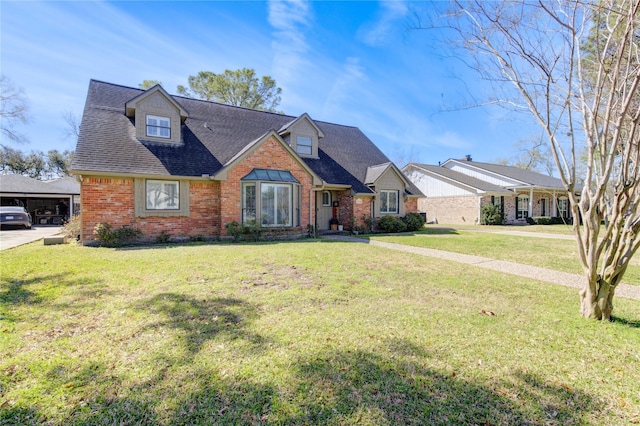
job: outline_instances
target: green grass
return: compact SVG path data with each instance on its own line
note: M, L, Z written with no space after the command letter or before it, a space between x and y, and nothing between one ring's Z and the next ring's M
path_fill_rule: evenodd
M582 270L579 262L576 243L572 240L506 235L488 232L497 230L508 231L543 232L551 226L506 227L481 227L478 233L478 227L472 229L453 227L435 227L431 226L418 233L410 234L380 235L364 236L371 239L466 254L482 256L493 259L510 261L535 266L543 267L560 271L581 274ZM632 260L623 279L626 284L640 285L640 263L636 255Z
M640 423L640 302L617 299L612 324L589 321L579 317L575 290L497 274L472 267L359 244L313 241L283 243L190 245L135 249L113 249L31 245L0 252L0 424L267 424L271 425L324 424L370 424L615 425Z

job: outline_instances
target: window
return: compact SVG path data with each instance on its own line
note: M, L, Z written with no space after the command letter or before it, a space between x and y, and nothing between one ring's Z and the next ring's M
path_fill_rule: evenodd
M298 136L296 139L296 150L298 154L307 155L312 155L312 139L313 138L309 137Z
M243 223L256 220L261 227L290 227L295 226L300 223L299 213L300 198L299 183L291 173L287 171L253 169L249 174L242 178L242 219Z
M398 213L399 211L398 200L399 198L397 190L380 190L380 204L381 202L380 211L382 213Z
M569 217L569 207L568 198L566 197L561 197L559 198L558 199L558 214L560 217L567 218Z
M322 194L322 205L326 207L331 207L332 205L332 201L331 192L329 191L324 191Z
M170 118L166 117L157 116L151 115L147 115L146 122L146 135L152 137L167 138L167 139L171 137Z
M518 219L527 218L528 216L528 212L529 196L527 195L519 195L516 199L516 218Z
M283 184L261 183L261 224L264 226L292 226L292 186L288 184Z
M539 200L540 206L540 216L549 216L549 213L548 208L549 202L548 198L544 197Z
M243 223L246 223L250 221L256 220L256 183L245 183L242 188L243 194L242 193L243 207Z
M502 211L503 207L503 196L492 196L491 199L491 203L495 206L501 211Z
M146 180L146 210L180 210L180 203L179 190L180 186L178 181L150 180Z

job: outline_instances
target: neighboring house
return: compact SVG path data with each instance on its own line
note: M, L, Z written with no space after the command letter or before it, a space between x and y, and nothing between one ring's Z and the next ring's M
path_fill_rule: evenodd
M411 163L404 167L403 171L412 182L427 196L420 200L418 207L420 211L426 212L428 222L459 224L466 223L475 224L479 222L481 206L485 204L496 204L502 210L505 224L526 223L527 217L561 217L570 222L571 214L567 193L560 179L512 166L475 162L469 158L461 160L450 159L439 166Z
M42 181L21 175L13 174L9 175L0 175L0 206L22 206L31 214L33 225L60 225L73 215L79 213L80 205L80 186L74 177L65 177L47 181Z
M264 231L305 235L313 228L320 230L329 229L332 217L349 230L354 216L360 224L363 217L377 217L388 214L400 216L417 211L417 199L423 195L358 128L316 121L306 114L296 117L169 95L160 85L144 90L91 80L72 167L81 184L82 212L82 239L85 244L94 240L93 230L97 223L107 222L114 228L125 226L138 227L148 239L166 233L178 238L198 236L215 237L226 235L225 225L232 222L258 224Z

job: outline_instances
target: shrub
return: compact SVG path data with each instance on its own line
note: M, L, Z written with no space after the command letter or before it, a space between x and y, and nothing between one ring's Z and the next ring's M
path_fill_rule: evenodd
M79 240L81 232L81 223L80 216L77 215L70 218L65 224L62 228L63 235L69 238L73 238Z
M389 233L397 233L406 231L407 227L405 223L400 218L393 216L388 215L380 218L377 222L377 229L382 232Z
M425 222L424 218L421 214L417 213L408 213L402 220L406 226L406 231L411 232L421 230L424 226Z
M128 227L123 227L113 230L110 224L106 222L101 222L96 225L94 229L94 234L97 240L103 242L101 243L107 246L117 246L129 241L137 239L141 237L142 233L139 229Z
M258 241L261 239L262 233L263 230L256 220L251 220L246 223L243 227L243 233L252 235L251 236L253 241Z
M227 234L232 236L233 237L233 241L235 242L239 241L241 235L243 231L242 227L237 221L233 221L224 225L227 231Z
M483 225L501 225L503 222L503 215L501 212L499 207L492 204L486 204L481 206L481 214L480 223Z
M159 243L165 243L169 242L171 235L165 230L164 230L160 232L160 233L156 238L156 242Z
M375 220L372 216L362 215L362 220L364 224L364 231L367 233L373 232L375 224Z

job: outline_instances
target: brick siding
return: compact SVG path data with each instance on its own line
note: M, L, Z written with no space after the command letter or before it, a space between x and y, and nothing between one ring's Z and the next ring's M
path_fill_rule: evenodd
M219 182L210 182L190 181L189 188L190 216L186 217L136 217L134 210L134 178L124 178L85 177L81 183L82 220L81 236L83 243L89 243L95 240L93 230L98 223L105 222L109 223L114 229L126 226L139 229L145 238L154 238L164 231L173 237L205 236L210 237L218 236L220 231L219 214L220 208L219 201Z

